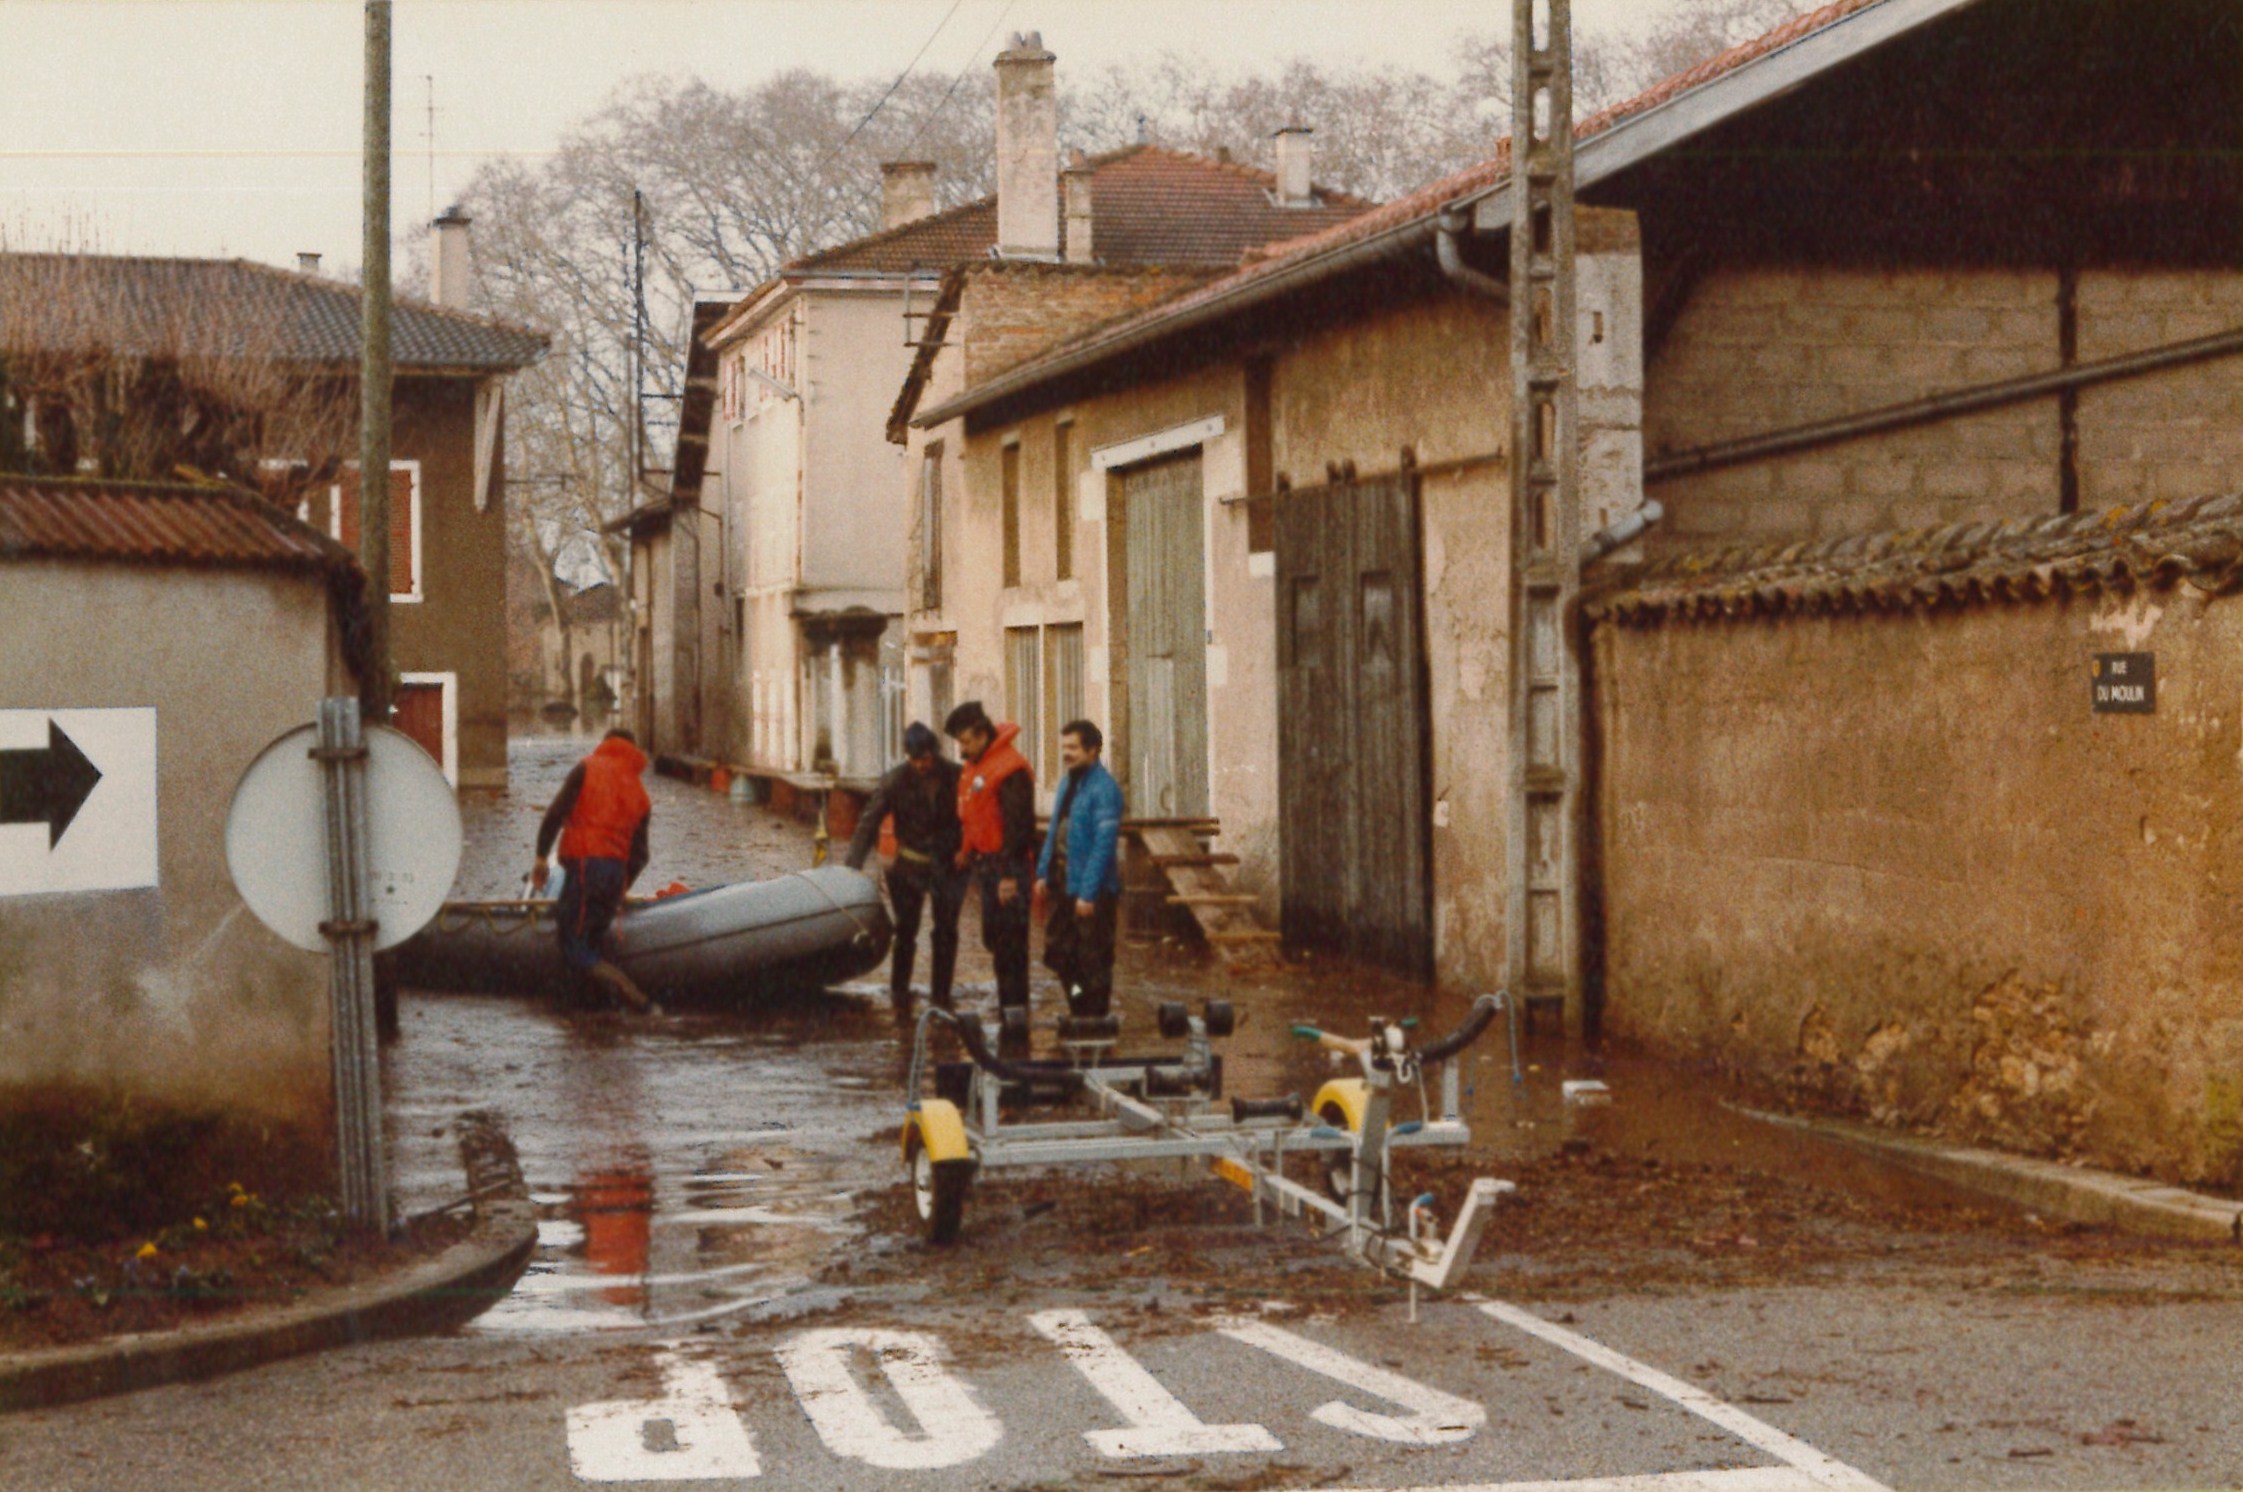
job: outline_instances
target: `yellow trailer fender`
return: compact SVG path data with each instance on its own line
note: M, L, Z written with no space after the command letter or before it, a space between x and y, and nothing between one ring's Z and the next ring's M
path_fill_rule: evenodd
M1367 1084L1362 1078L1342 1078L1328 1081L1317 1091L1311 1111L1320 1120L1326 1120L1330 1109L1336 1108L1344 1118L1344 1127L1351 1133L1360 1133L1367 1100Z
M935 1163L971 1159L971 1151L961 1116L955 1103L941 1099L926 1099L909 1113L901 1137L903 1156L907 1166L913 1157L916 1144L924 1145Z

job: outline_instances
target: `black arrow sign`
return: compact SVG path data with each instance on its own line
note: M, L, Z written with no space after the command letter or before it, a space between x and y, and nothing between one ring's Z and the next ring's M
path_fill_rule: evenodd
M0 824L45 823L50 831L50 850L57 844L103 775L50 717L48 746L44 749L0 750Z

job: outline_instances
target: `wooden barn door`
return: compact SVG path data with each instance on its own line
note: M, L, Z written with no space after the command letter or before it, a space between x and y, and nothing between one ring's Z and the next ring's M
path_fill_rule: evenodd
M1415 481L1400 477L1287 493L1276 500L1280 705L1281 877L1286 941L1336 951L1423 977L1432 969L1429 729Z
M1123 479L1126 539L1129 792L1132 813L1157 818L1204 815L1209 811L1206 658L1206 620L1201 465L1198 452L1127 471Z

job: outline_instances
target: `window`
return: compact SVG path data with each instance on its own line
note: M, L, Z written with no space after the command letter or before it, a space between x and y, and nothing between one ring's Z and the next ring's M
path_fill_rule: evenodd
M1046 780L1056 785L1060 771L1058 734L1065 724L1083 717L1085 709L1083 693L1083 628L1081 624L1053 625L1044 629L1044 717L1051 722L1047 758L1042 768Z
M1019 442L1013 439L1002 448L1001 459L1002 585L1008 589L1021 584L1020 536Z
M1053 505L1055 544L1055 579L1066 580L1074 576L1074 544L1075 508L1070 491L1073 480L1071 453L1072 422L1062 421L1055 425L1053 453Z
M417 602L423 598L420 547L421 525L420 502L421 473L418 461L395 461L391 464L389 503L390 592L392 600ZM355 463L345 469L339 482L330 487L330 535L355 553L359 544L359 487Z
M941 473L944 448L941 442L933 442L924 448L920 484L920 525L921 607L925 610L939 610L942 604L942 496Z
M1249 552L1270 552L1275 546L1272 410L1273 361L1265 357L1247 361L1244 378L1245 425L1244 434L1247 500L1245 504Z
M1040 719L1041 690L1040 667L1040 629L1034 627L1006 628L1005 639L1005 667L1006 705L1012 720L1021 727L1015 746L1031 764L1042 762Z

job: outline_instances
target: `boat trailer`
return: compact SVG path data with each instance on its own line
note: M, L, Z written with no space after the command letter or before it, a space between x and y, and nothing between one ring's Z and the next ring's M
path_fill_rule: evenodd
M1321 1228L1349 1256L1410 1284L1413 1320L1418 1286L1450 1289L1468 1265L1498 1196L1515 1189L1510 1181L1475 1179L1445 1239L1441 1236L1430 1192L1410 1200L1396 1228L1388 1156L1397 1148L1466 1145L1471 1135L1460 1113L1456 1058L1502 1013L1508 1022L1513 1082L1521 1081L1515 1011L1507 991L1479 996L1463 1025L1437 1041L1412 1045L1413 1022L1371 1018L1367 1037L1345 1037L1310 1026L1293 1026L1293 1035L1357 1060L1360 1074L1327 1080L1305 1107L1299 1096L1221 1101L1222 1062L1212 1046L1237 1024L1230 1003L1210 1000L1200 1016L1174 1001L1158 1007L1160 1035L1186 1042L1182 1056L1116 1057L1119 1017L1065 1017L1058 1023L1065 1059L1009 1060L990 1049L978 1017L929 1007L917 1021L901 1145L919 1217L931 1244L950 1244L958 1235L968 1188L982 1169L1124 1160L1207 1159L1216 1175L1251 1194L1258 1225L1269 1208ZM930 1062L930 1035L938 1025L954 1029L968 1059ZM1419 1118L1392 1123L1396 1091L1415 1090ZM1285 1175L1285 1162L1293 1155L1310 1155L1313 1186ZM1069 1111L1066 1118L1025 1120L1015 1116L1036 1109ZM1438 1068L1438 1111L1426 1098L1428 1068Z

